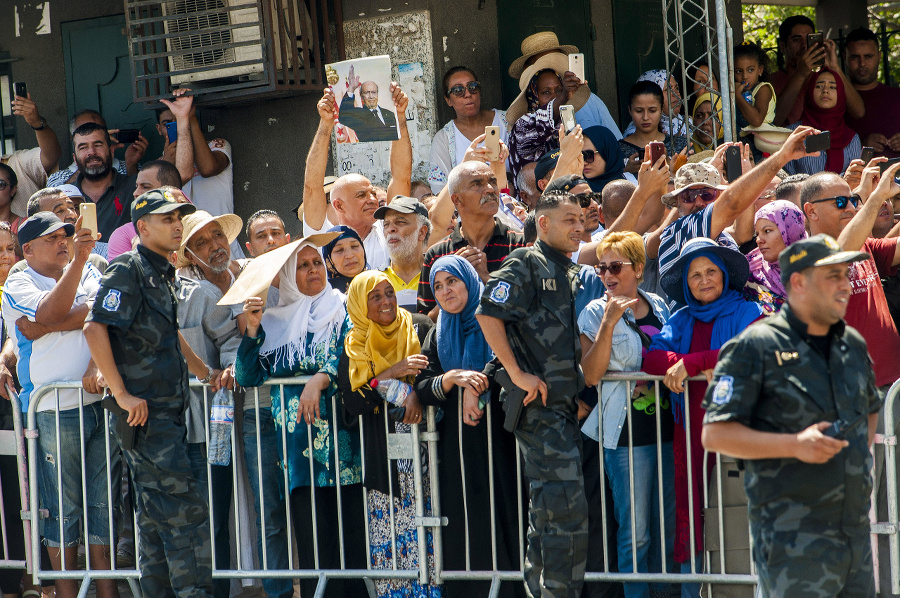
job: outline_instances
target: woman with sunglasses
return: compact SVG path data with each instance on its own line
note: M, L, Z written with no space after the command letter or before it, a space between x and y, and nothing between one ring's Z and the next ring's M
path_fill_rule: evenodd
M601 126L592 126L583 131L583 146L582 153L584 160L583 176L593 192L600 193L610 181L625 179L635 183L637 182L632 174L624 175L624 158L619 147L619 143L612 132Z
M447 104L455 112L455 118L449 121L434 137L431 148L428 182L434 194L438 194L447 182L447 178L452 168L463 161L465 153L476 138L484 134L486 126L496 126L500 128L500 139L505 144L508 138L508 128L505 111L494 109L482 109L480 84L474 71L464 66L456 66L447 71L443 79L444 98Z
M702 423L705 412L701 405L721 346L763 315L762 309L757 303L746 300L741 292L749 276L749 266L745 257L738 251L719 245L710 238L698 237L684 243L678 258L662 276L660 283L669 298L685 306L672 314L658 335L654 336L643 364L646 373L665 376L664 383L671 391L675 425L673 439L676 518L675 527L674 561L681 564L681 572L691 572L691 553L696 554L697 572L702 568L704 475L708 474L715 459L710 460L704 473L704 452L701 442ZM699 596L699 584L682 584L682 596ZM690 377L703 373L708 381L686 381Z
M675 154L687 147L688 139L683 135L671 136L669 132L669 121L666 115L667 107L663 91L657 83L651 80L639 80L629 91L629 112L633 122L626 131L626 136L618 142L625 161L625 172L637 173L643 160L646 145L652 142L664 142L668 156ZM682 121L678 121L679 127L684 126Z
M610 233L603 238L597 249L600 276L607 289L606 296L591 302L578 317L583 358L582 364L586 385L600 385L599 401L583 423L582 432L591 440L584 443L585 460L591 452L601 451L605 469L612 490L615 516L618 524L617 539L618 568L620 572L632 572L634 560L640 573L659 573L663 571L660 556L664 552L667 562L666 571L673 571L672 551L675 526L673 471L673 425L668 389L660 385L661 394L657 396L653 382L600 381L607 372L639 371L653 335L658 334L670 316L664 301L658 296L640 289L646 259L643 238L631 231ZM665 592L669 584L625 583L625 597L648 597L650 591ZM658 464L662 461L664 524L660 521L660 493ZM633 477L629 470L629 452L633 466ZM661 429L656 430L658 412ZM661 546L660 537L665 537L665 547ZM632 508L635 526L632 531ZM656 442L658 431L662 442Z
M830 131L830 147L816 155L807 156L788 162L784 169L791 174L814 174L825 171L841 174L847 169L851 161L860 157L862 148L859 136L846 124L846 95L842 76L825 66L818 74L808 79L804 91L804 104L801 121L787 126L791 129L795 129L802 124L811 126L821 131Z

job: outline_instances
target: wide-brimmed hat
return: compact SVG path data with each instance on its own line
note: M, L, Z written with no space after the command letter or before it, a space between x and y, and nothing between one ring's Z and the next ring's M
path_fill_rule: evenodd
M704 162L686 164L679 169L674 178L675 190L662 196L661 201L669 207L676 207L678 195L687 189L698 188L711 188L724 190L728 187L722 184L721 174L714 166Z
M709 149L698 152L696 152L687 157L687 162L690 163L708 162L715 154L715 150Z
M180 268L188 266L192 263L185 255L187 243L196 232L212 222L217 222L221 227L227 238L229 245L236 240L241 231L243 224L242 218L234 214L225 214L215 217L203 210L199 210L182 218L183 230L181 245L178 251L175 267Z
M778 151L793 131L787 128L777 127L768 123L764 123L757 127L750 126L744 127L741 131L741 136L753 135L756 148L763 152L771 154Z
M532 57L543 52L554 50L567 55L571 53L578 53L578 47L570 45L561 45L556 34L551 31L543 31L531 35L525 38L521 43L520 47L522 55L511 64L508 70L508 74L514 78L519 78L525 68L525 63Z
M734 289L740 291L746 283L750 274L748 261L744 255L737 251L717 244L714 240L704 237L697 237L688 241L683 245L679 256L661 277L660 284L667 295L681 305L686 305L687 303L684 293L682 273L685 265L690 263L702 252L712 253L719 257L725 265L729 280L729 286Z
M507 120L512 126L522 116L528 112L528 108L526 96L526 91L533 76L542 70L551 69L561 78L568 69L568 56L557 51L539 58L535 63L524 70L519 79L520 92L507 111ZM591 93L587 85L580 85L568 104L572 105L576 112L582 108L590 98Z
M303 247L309 245L320 248L338 236L337 232L315 234L307 236L265 253L249 261L233 284L222 298L218 301L217 305L234 305L242 303L249 297L265 297L272 282L289 258Z

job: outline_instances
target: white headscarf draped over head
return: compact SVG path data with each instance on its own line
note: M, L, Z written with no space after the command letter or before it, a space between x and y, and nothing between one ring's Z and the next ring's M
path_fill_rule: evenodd
M301 243L279 271L280 284L278 305L265 311L261 321L266 337L260 349L260 356L275 353L276 363L283 363L290 367L306 358L311 345L318 345L338 333L346 317L343 295L326 282L323 290L314 296L306 295L299 290L296 283L296 276L298 253L307 247L318 248L311 243Z

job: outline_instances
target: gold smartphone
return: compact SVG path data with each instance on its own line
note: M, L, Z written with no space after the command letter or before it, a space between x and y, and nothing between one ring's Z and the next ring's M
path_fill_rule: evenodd
M490 161L495 162L500 159L500 128L496 126L485 126L485 139L484 143L489 152L489 157Z
M569 71L573 72L581 82L585 81L584 53L574 53L568 55L569 65Z
M79 207L80 215L82 219L82 228L86 228L92 231L93 236L96 241L99 230L98 229L96 204L92 202L88 203L81 203Z

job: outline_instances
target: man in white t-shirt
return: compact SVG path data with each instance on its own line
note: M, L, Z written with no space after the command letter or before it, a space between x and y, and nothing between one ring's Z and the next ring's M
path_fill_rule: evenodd
M38 147L26 150L19 150L7 155L0 156L0 161L13 169L17 178L17 191L12 200L12 212L18 216L25 216L27 200L33 193L46 186L48 175L56 171L62 153L58 138L38 111L37 106L28 93L28 97L15 96L12 102L13 115L22 116L28 126L34 130ZM1 155L4 148L0 148Z
M207 142L201 128L189 89L177 90L174 101L160 100L168 107L157 111L157 130L164 140L163 159L176 165L182 177L182 190L198 210L203 210L215 216L234 213L233 175L232 152L230 143L218 137ZM181 135L186 126L188 134L190 151L183 158L178 149L179 145L188 141ZM241 245L235 240L231 245L232 259L245 258ZM175 141L170 143L167 132L167 124L176 122L178 135Z
M101 275L87 260L95 243L90 230L65 223L51 212L39 212L25 221L19 228L18 236L28 268L10 276L4 286L2 313L6 327L14 336L19 356L17 367L22 389L20 396L25 410L41 386L63 381L80 381L84 386L83 409L79 409L79 389L65 389L50 394L38 405L37 421L40 457L36 460L40 475L41 507L51 513L42 531L54 569L60 570L63 563L60 546L65 546L65 564L68 569L75 567L80 529L86 529L91 561L97 569L110 569L109 545L111 536L108 497L120 495L121 464L116 442L106 431L106 415L99 402L102 378L93 363L82 329L89 307L98 291ZM30 341L17 329L16 322L22 316L55 330ZM98 597L107 598L118 597L115 580L98 580ZM76 580L56 580L57 595L74 596L78 588ZM82 465L88 485L82 489ZM86 528L81 520L86 509L87 516ZM112 446L108 455L105 449L108 443ZM72 250L68 242L74 234ZM75 255L70 264L70 252Z
M331 137L337 114L334 93L327 88L317 105L320 118L319 125L308 154L304 178L303 207L303 234L308 235L326 231L339 224L349 226L362 238L368 264L373 269L382 270L390 264L384 232L383 221L376 220L374 213L379 208L374 188L369 179L361 174L347 174L336 180L331 191L331 204L337 215L338 222L331 222L326 215L327 203L323 187L329 154ZM408 104L408 98L398 85L391 83L392 98L397 111L400 139L391 143L391 181L388 187L388 199L399 195L410 196L412 165L412 147L404 115Z

